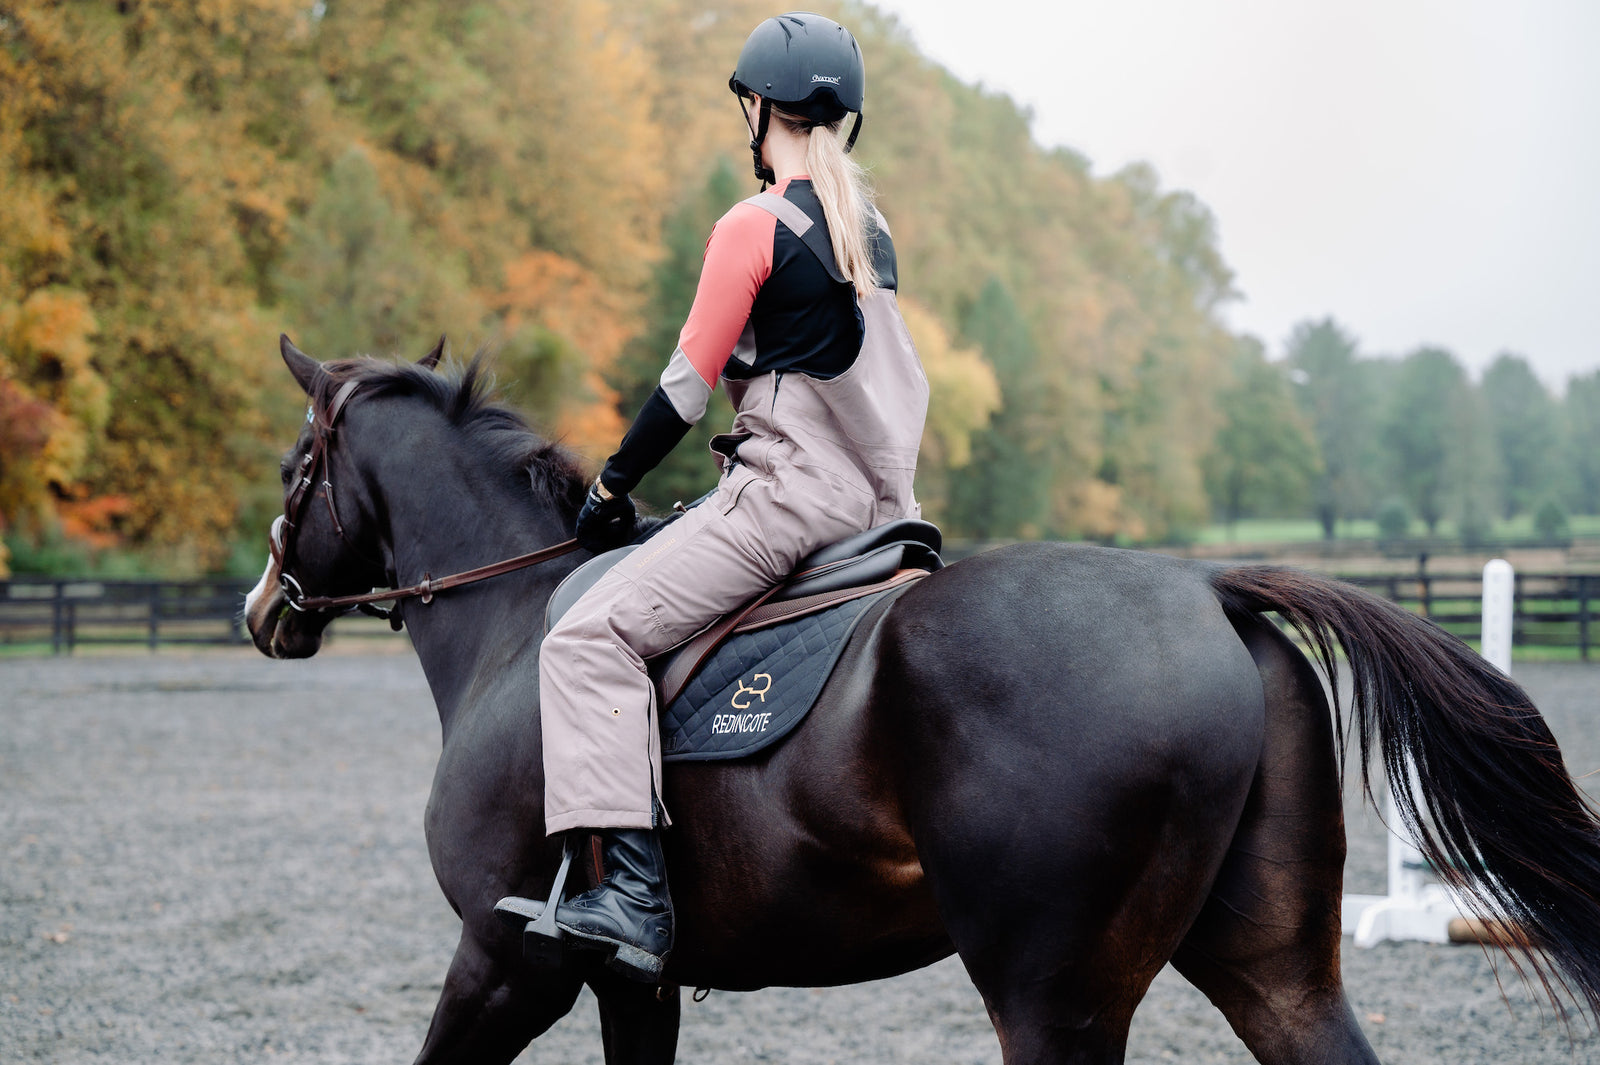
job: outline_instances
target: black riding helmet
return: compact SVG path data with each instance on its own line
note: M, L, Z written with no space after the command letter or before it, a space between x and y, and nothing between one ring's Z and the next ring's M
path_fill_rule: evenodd
M728 85L741 99L754 94L762 98L758 124L751 127L756 176L764 182L775 182L775 173L761 162L760 150L768 128L772 104L815 125L832 124L853 111L857 117L844 149L849 153L861 128L866 73L858 44L847 29L830 19L809 12L791 12L761 22L747 40Z

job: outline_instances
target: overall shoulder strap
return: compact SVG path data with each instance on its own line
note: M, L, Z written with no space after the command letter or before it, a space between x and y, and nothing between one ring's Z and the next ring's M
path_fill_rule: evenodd
M742 202L770 213L785 225L811 250L834 280L839 283L849 283L838 267L825 227L818 227L800 206L771 191L757 194Z

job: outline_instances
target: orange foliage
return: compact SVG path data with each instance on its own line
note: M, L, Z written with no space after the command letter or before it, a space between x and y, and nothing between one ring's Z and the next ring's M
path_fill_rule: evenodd
M613 446L625 427L613 388L626 339L640 330L665 215L698 181L715 153L743 158L744 128L724 78L748 31L774 8L754 0L489 0L466 4L380 0L190 0L165 4L9 3L0 19L0 522L56 511L66 527L92 538L117 534L158 564L189 573L221 563L244 507L274 491L271 460L303 399L270 354L276 332L312 333L344 303L353 344L372 345L380 322L402 347L438 335L515 339L541 414L591 458ZM1202 213L1142 175L1099 179L1065 153L1044 153L1030 142L1026 116L1003 96L959 86L874 8L823 0L822 9L854 25L870 58L869 121L861 146L895 230L903 288L932 312L921 328L937 390L929 465L958 466L997 400L989 367L958 338L957 314L991 273L1008 284L1038 343L1033 366L1053 511L1052 530L1134 535L1163 528L1202 502L1193 467L1209 431L1207 380L1223 346L1209 309L1226 281L1206 257ZM322 207L348 228L313 226L340 161L358 146L376 179L364 202L384 224L367 263L351 211Z
M122 540L115 528L118 522L133 511L133 501L126 495L110 495L90 498L61 500L58 505L62 531L68 537L82 541L97 549L115 546Z
M552 252L536 250L525 253L506 267L506 288L490 304L502 313L504 329L509 334L526 324L535 324L568 341L584 357L580 391L559 407L555 430L568 444L591 455L614 445L627 427L617 411L617 394L604 380L636 326L624 300L581 265Z
M0 404L7 428L0 435L0 453L7 460L0 467L0 521L45 512L52 494L73 486L81 474L95 438L109 415L107 386L92 366L90 338L97 327L86 296L80 292L42 288L32 293L19 305L0 302Z

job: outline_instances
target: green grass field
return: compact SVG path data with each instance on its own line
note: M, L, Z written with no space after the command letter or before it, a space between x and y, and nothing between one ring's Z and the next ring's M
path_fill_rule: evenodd
M1298 543L1314 542L1322 539L1321 525L1313 519L1246 519L1231 528L1220 524L1208 526L1197 535L1197 543L1204 544L1244 543L1255 544ZM1515 519L1495 523L1489 534L1489 540L1525 540L1535 537L1531 515L1522 515ZM1338 523L1336 532L1339 539L1375 539L1378 534L1376 522L1371 519ZM1600 537L1600 515L1576 515L1568 518L1573 537ZM1446 540L1459 538L1459 531L1453 521L1440 522L1435 536ZM1414 522L1407 535L1419 538L1429 535L1422 522Z

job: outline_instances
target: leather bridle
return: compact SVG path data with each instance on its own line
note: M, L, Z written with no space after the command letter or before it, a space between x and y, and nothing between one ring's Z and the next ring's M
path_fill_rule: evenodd
M372 604L418 598L425 604L430 603L435 593L525 568L578 550L575 538L520 556L435 579L425 572L423 581L405 587L337 597L307 596L300 582L290 572L294 546L293 533L297 529L312 490L319 484L334 528L349 548L371 561L349 538L340 520L334 498L329 454L339 418L358 390L359 382L351 380L344 382L335 393L324 416L313 399L306 416L312 432L311 444L300 460L299 477L285 501L284 513L274 520L269 533L269 548L279 571L279 583L290 608L301 613L358 610L387 618L388 613L375 608Z

